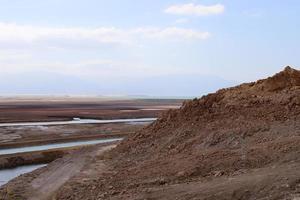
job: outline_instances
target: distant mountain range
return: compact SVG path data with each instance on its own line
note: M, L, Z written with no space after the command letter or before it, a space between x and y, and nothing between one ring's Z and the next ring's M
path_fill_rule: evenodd
M100 79L96 81L92 80L81 79L76 77L52 73L24 73L20 74L16 74L12 75L0 76L0 95L21 95L25 94L36 95L119 95L142 96L169 96L186 97L184 96L193 97L200 96L207 93L213 92L221 88L228 87L237 84L235 81L229 81L213 76L200 76L196 75L190 76L181 76L177 75L167 76L159 76L148 78L139 78L128 80L106 81L102 83Z

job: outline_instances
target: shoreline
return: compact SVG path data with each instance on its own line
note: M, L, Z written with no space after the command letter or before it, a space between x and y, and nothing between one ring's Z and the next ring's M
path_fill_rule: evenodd
M0 170L7 169L11 169L22 166L40 164L47 164L52 162L69 154L71 154L77 151L78 150L88 147L98 146L103 147L117 144L121 141L112 141L114 142L110 142L99 144L84 145L69 147L60 148L45 150L28 152L20 153L8 154L4 155L0 155Z
M19 148L26 147L41 145L53 144L60 143L74 142L85 141L95 140L102 139L113 139L122 137L126 137L128 134L132 134L130 133L123 133L123 134L99 135L81 136L74 136L62 138L58 138L43 140L39 140L23 142L16 142L12 143L0 144L0 150L5 149Z

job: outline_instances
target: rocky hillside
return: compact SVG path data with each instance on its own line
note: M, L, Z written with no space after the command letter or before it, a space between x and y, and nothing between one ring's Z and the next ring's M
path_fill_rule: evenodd
M107 165L111 171L99 176L92 182L78 183L62 189L58 195L58 199L78 199L82 198L99 199L295 199L300 196L300 71L287 67L282 71L269 78L231 88L221 90L198 99L185 102L180 109L168 111L154 123L125 140L105 157Z

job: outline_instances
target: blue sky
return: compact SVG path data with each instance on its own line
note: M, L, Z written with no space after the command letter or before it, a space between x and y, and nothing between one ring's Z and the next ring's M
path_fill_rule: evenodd
M113 95L196 96L238 83L252 81L270 75L282 69L286 64L296 68L300 66L299 56L300 40L300 2L296 0L217 0L191 0L187 1L171 0L111 0L107 1L97 0L0 0L0 94L82 94Z

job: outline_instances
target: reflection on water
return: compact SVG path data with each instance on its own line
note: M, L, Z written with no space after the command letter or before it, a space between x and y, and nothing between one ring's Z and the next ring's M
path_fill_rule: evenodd
M147 121L149 122L145 121L142 121L144 122L128 122L125 124L132 125L148 125L152 123L152 120L151 122Z
M64 121L46 122L29 122L11 123L0 123L0 127L6 127L25 126L41 126L56 125L60 125L79 124L101 124L116 123L120 123L139 122L151 122L156 120L158 118L148 118L130 119L121 119L105 120L87 119L74 118L72 121Z
M6 183L14 178L18 177L19 175L33 171L41 167L46 166L45 164L41 164L37 165L23 166L11 169L8 169L0 170L0 186L6 184Z
M5 149L0 149L0 155L4 155L18 153L22 153L29 152L46 150L62 148L79 146L84 145L88 145L106 143L110 142L119 141L123 139L121 138L118 138L114 139L103 139L87 141L80 141L74 142L60 143L43 145L24 147L15 148Z

